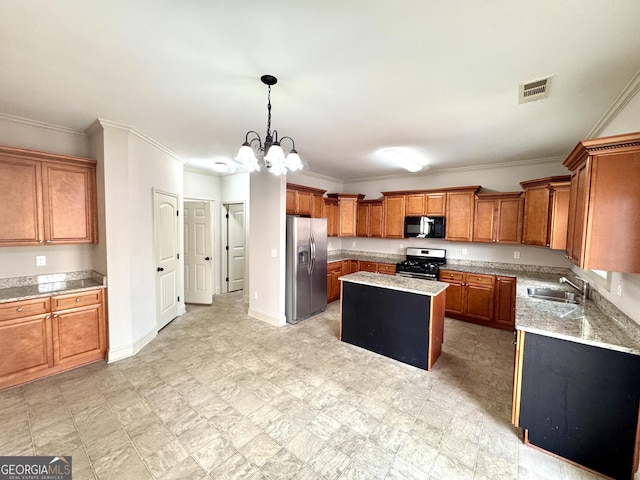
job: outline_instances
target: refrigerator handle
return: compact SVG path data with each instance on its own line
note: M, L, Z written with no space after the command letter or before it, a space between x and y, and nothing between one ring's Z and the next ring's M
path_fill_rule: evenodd
M316 256L316 252L315 239L313 235L311 233L310 238L311 260L309 264L309 274L310 274L314 271Z

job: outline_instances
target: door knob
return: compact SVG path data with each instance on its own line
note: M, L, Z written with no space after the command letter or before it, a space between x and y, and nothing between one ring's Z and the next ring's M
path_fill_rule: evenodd
M205 257L205 260L209 261L210 259L210 257Z
M159 268L158 266L157 271L160 272L164 271L164 268L160 267Z

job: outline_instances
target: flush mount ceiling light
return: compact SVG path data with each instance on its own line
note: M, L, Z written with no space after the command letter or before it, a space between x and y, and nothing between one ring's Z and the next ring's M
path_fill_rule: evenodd
M423 169L423 165L403 152L395 148L387 148L379 151L379 155L384 159L388 161L392 162L401 167L411 172L417 172Z
M271 75L262 75L261 82L268 86L268 102L267 106L268 112L267 131L263 145L260 135L254 131L248 131L245 137L245 141L242 145L235 160L243 167L247 168L251 172L260 170L260 166L258 162L258 156L262 157L264 164L269 171L276 175L286 174L289 171L301 170L303 167L299 156L295 148L295 143L291 137L285 136L278 140L278 135L275 129L271 135L271 104L270 100L271 86L277 84L277 78ZM286 157L283 149L280 144L285 139L291 140L292 148ZM253 133L254 137L250 140L249 138Z

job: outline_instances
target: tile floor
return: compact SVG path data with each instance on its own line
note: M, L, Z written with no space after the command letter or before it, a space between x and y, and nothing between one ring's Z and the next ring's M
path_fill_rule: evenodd
M338 301L331 304L325 312L294 326L276 328L246 316L247 306L239 293L217 296L212 307L189 306L188 313L174 321L134 357L111 364L98 363L0 393L0 455L73 455L73 480L96 479L342 479L401 480L422 479L587 479L595 476L522 445L510 421L513 350L513 334L446 319L444 353L429 373L338 341Z

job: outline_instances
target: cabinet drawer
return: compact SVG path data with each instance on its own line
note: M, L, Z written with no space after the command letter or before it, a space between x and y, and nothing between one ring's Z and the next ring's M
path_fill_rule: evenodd
M102 302L102 289L95 289L97 290L86 291L70 294L55 296L52 297L52 303L51 307L52 311L56 311L74 308L89 305L98 304Z
M466 275L462 272L459 272L440 270L439 275L439 280L442 281L454 281L463 282L464 280L464 275Z
M490 275L467 273L467 283L471 284L480 285L493 285L495 282L495 276Z
M360 271L364 271L377 273L378 265L376 262L372 262L360 261Z
M379 263L378 266L378 271L379 273L388 274L395 274L396 272L396 268L395 264L389 264Z
M33 316L48 313L50 304L48 296L47 298L42 298L4 303L0 304L0 321Z

